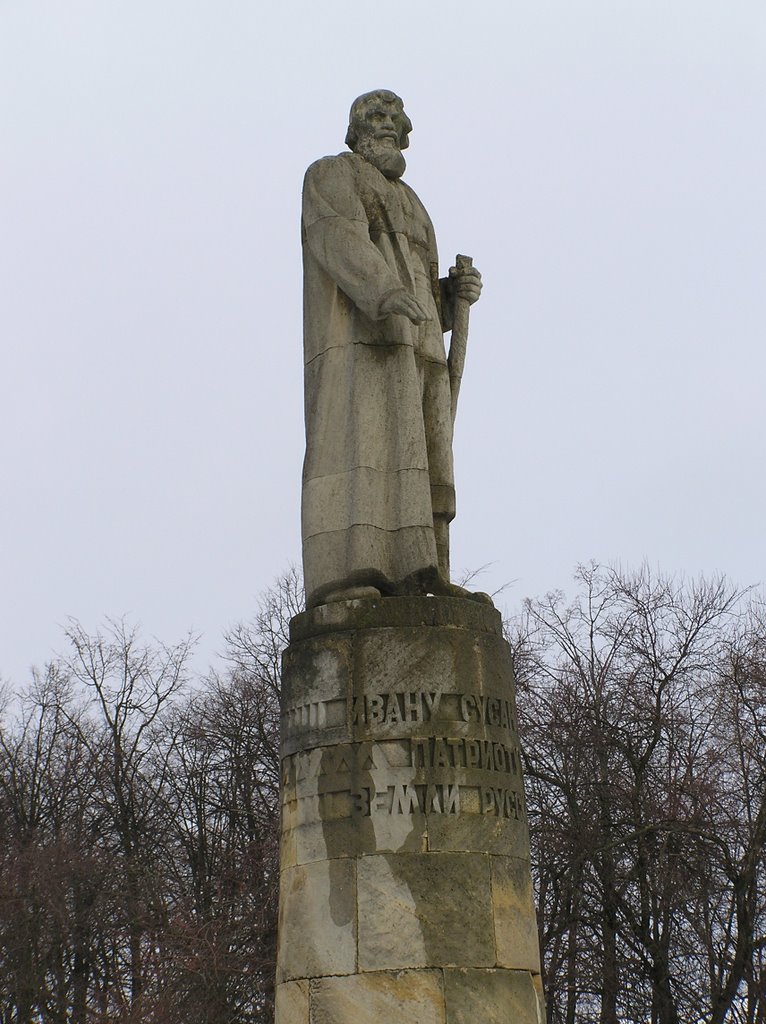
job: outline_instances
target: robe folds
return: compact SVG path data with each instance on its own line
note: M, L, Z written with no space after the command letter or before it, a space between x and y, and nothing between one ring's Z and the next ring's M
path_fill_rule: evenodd
M455 517L449 379L444 344L436 243L430 218L414 192L402 180L390 180L358 154L347 153L319 160L308 169L303 189L304 335L306 451L303 476L302 529L305 585L309 607L333 590L354 585L376 585L384 594L406 591L408 581L423 580L438 569L433 516ZM415 326L403 315L380 316L379 309L386 297L404 287L431 315L430 321Z

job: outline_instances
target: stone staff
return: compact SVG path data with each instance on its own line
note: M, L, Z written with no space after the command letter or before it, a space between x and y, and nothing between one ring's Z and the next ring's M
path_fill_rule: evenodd
M470 302L456 295L454 303L453 325L451 336L448 363L449 377L451 392L451 415L453 427L455 423L458 399L466 355L469 324ZM472 267L472 257L457 254L456 259L456 268L458 272L464 269Z

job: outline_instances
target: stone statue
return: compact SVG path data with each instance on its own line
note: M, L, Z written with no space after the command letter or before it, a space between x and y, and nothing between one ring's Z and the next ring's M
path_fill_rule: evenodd
M438 278L438 259L433 224L416 194L402 180L411 125L399 96L380 89L359 97L352 105L346 142L351 152L318 160L307 171L303 193L305 411L307 443L303 479L302 524L304 572L308 607L363 596L430 594L482 598L449 583L449 524L455 514L452 444L454 407L459 376L451 381L442 333L451 329L457 306L465 310L480 297L481 276L470 264L451 268L448 278Z

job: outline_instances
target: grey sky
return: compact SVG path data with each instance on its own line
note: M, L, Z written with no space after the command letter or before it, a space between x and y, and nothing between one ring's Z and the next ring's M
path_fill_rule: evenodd
M486 293L475 308L457 430L458 517L453 529L453 566L491 565L482 583L488 590L513 579L505 604L567 584L578 560L648 562L678 573L724 571L742 585L764 579L766 308L766 7L761 0L433 3L92 0L0 0L0 328L1 334L0 675L19 684L62 643L60 625L71 614L91 629L106 615L128 615L169 642L191 628L202 633L201 664L213 659L223 628L251 614L257 594L299 554L299 492L302 446L300 186L308 162L343 148L348 106L355 95L380 85L401 93L414 124L406 176L434 217L445 271L457 252L469 252L483 273Z

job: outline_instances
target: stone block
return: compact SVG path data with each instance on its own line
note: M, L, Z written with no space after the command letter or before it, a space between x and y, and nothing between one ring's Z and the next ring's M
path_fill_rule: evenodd
M474 813L462 813L456 816L444 816L430 815L428 821L428 850L436 852L476 852L522 858L528 856L529 848L528 830L525 822ZM461 808L474 806L468 799L471 795L470 791L461 789ZM475 803L480 807L480 796L475 789Z
M276 986L275 999L275 1024L309 1024L309 984L307 980L300 980L284 983Z
M295 616L290 623L290 639L292 643L323 634L391 627L425 627L442 626L479 632L485 632L500 636L502 632L502 617L495 607L470 600L417 597L384 597L386 598L343 601L317 607Z
M282 802L321 798L322 804L321 811L322 817L341 817L351 813L351 800L350 796L336 807L334 797L357 791L363 786L368 786L385 777L389 767L379 744L365 743L343 743L301 751L283 758L282 765ZM301 821L312 820L302 816Z
M278 946L278 981L333 974L350 974L356 970L356 862L349 859L338 859L288 867L281 871Z
M444 971L446 1024L540 1024L538 995L531 975L524 971L452 969Z
M283 655L281 713L282 755L290 754L297 750L349 740L348 699L351 693L351 638L327 635L287 648Z
M533 984L537 997L538 1020L537 1024L545 1024L547 1019L546 1010L546 1006L542 978L538 973L532 976Z
M358 864L359 908L359 971L370 971L413 967L466 966L495 966L495 950L488 857L475 854L401 854L364 857Z
M464 631L420 628L385 628L366 631L355 636L353 676L354 702L352 720L355 738L397 736L420 733L440 717L438 703L442 692L459 690L456 667L457 649L462 646L472 651L471 635Z
M283 847L286 857L293 857L292 861L281 862L287 867L290 863L305 863L331 858L358 857L377 852L426 852L426 815L388 815L371 818L348 818L336 821L316 822L299 826L283 835Z
M494 907L496 947L498 966L519 970L525 970L540 974L539 944L530 868L527 859L495 856L491 857L492 899Z
M441 971L406 971L362 974L351 977L318 979L311 982L312 1024L446 1024Z
M480 684L483 692L508 695L512 694L514 680L511 653L509 645L502 636L483 633L476 635L475 640L478 655Z
M280 870L283 871L288 868L294 866L298 863L298 851L295 830L287 830L282 827L280 835Z

